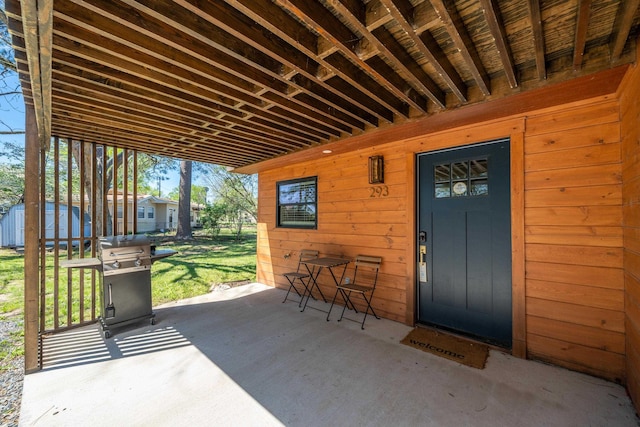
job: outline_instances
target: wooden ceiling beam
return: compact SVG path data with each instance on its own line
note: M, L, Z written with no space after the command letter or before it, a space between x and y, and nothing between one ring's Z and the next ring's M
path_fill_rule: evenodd
M315 143L328 135L318 134L316 129L300 123L290 122L285 118L271 112L262 112L264 118L254 117L248 123L244 117L221 115L214 116L208 113L193 109L185 108L181 104L159 102L130 93L125 93L121 89L102 85L101 83L85 79L77 75L58 73L54 73L54 79L71 95L75 95L86 98L90 103L92 100L101 101L134 114L138 111L169 120L179 121L197 127L210 122L215 116L229 124L246 124L253 127L267 129L286 129L291 133L298 134L303 138ZM239 110L240 114L244 111L249 115L255 112L244 106Z
M368 83L365 92L369 93L376 99L398 114L408 117L408 109L403 106L397 107L399 101L410 104L419 109L426 112L426 102L415 103L414 98L405 91L405 85L398 87L394 82L390 82L388 74L384 74L372 67L358 55L357 49L361 36L353 33L341 22L325 8L315 6L315 3L304 0L274 0L277 5L288 10L309 28L326 39L334 46L338 47L340 54L331 54L325 60L335 68L351 70L348 74L353 78L351 84L364 80L365 75ZM345 60L352 62L351 66L347 65ZM345 67L336 66L336 61ZM342 55L345 61L337 57Z
M442 22L435 9L430 1L423 1L423 2L416 4L413 10L412 24L415 30L418 34L422 34L425 31L431 30Z
M405 48L394 38L383 25L373 30L368 29L366 23L366 12L359 2L351 2L349 7L343 2L336 2L331 5L349 25L362 35L361 44L365 41L373 48L374 54L382 55L391 66L400 73L407 84L420 93L430 99L441 108L445 108L445 96L443 91L407 52ZM385 1L381 2L386 6Z
M216 65L238 76L254 76L256 84L262 87L273 88L282 93L282 99L287 99L287 105L298 104L295 98L287 96L289 84L280 74L281 65L274 60L269 68L264 63L256 64L251 59L258 54L243 56L248 48L241 46L241 42L231 43L235 39L216 28L210 26L205 29L198 27L207 37L201 36L193 29L186 27L187 23L194 26L201 25L202 20L194 23L194 15L186 12L180 13L173 8L174 14L170 19L182 19L180 23L171 23L179 29L168 26L169 19L159 19L162 15L136 2L127 2L132 4L111 5L106 6L98 0L87 0L93 2L91 9L95 14L88 13L82 16L95 29L110 24L105 18L124 26L150 40L146 42L146 46L155 46L160 39L178 52L187 52L188 45L189 55L195 53L206 62L210 62L210 58L215 58ZM310 109L315 111L309 113L310 117L324 116L319 123L340 120L341 108L323 108L317 99L315 104L302 106L297 110ZM154 15L145 17L145 29L138 28L136 23L129 21L146 12ZM353 133L349 125L335 127L340 132ZM111 34L124 34L120 31L106 31L101 34L107 37ZM154 7L170 7L161 2L151 2ZM99 12L103 13L101 19L91 18ZM230 47L237 47L243 54L233 51ZM191 66L194 59L189 59L185 65ZM361 119L358 117L358 127L362 128ZM277 81L284 83L278 90ZM266 58L265 53L259 52L261 58ZM130 9L135 5L142 10ZM166 38L170 33L172 40ZM174 54L168 53L169 58ZM177 42L181 38L183 42Z
M395 69L402 71L404 79L416 90L426 96L440 108L445 108L445 93L433 80L416 61L384 26L370 32L377 40L378 50L387 60L392 63ZM441 75L445 81L449 81L446 77ZM437 70L438 66L432 63ZM454 93L458 94L454 88Z
M247 162L260 157L255 155L246 155L232 153L227 150L217 150L206 145L194 147L190 144L184 144L178 145L174 142L168 142L155 144L144 138L140 138L124 133L119 133L111 135L107 135L99 129L91 129L85 128L77 129L74 125L68 126L59 126L52 129L52 134L59 137L73 139L91 143L108 145L124 149L133 149L143 153L154 154L183 159L190 159L201 162L209 160L224 166L237 167Z
M393 18L390 14L387 8L382 4L380 0L372 0L365 4L365 9L364 22L368 30L372 31L379 27L392 22Z
M542 24L542 20L539 0L528 0L528 7L533 36L535 55L535 60L538 78L540 80L544 80L547 78L545 54L545 46L543 29Z
M84 112L88 115L98 117L106 120L110 118L114 121L147 126L151 129L164 130L178 138L199 136L202 140L212 137L211 133L220 130L228 129L231 124L222 120L214 119L209 123L197 122L193 119L191 124L182 118L175 119L159 112L145 112L140 109L123 111L116 106L98 100L67 93L60 90L53 90L53 102L56 107L64 111L80 113ZM247 137L252 137L252 133L243 126L234 126L234 132ZM273 129L264 129L263 132L273 132ZM279 136L286 136L283 131Z
M629 36L632 24L637 11L640 4L640 0L622 0L618 8L614 25L610 44L611 60L614 61L618 60L622 54L625 45Z
M77 132L93 133L97 129L103 129L107 134L122 141L127 140L145 141L150 144L161 145L165 145L176 148L187 145L194 147L200 144L205 152L222 148L226 144L233 144L234 148L234 156L238 156L238 159L245 156L252 157L259 157L266 154L272 156L282 154L283 149L279 148L273 148L269 150L256 150L257 143L253 141L240 139L234 135L230 135L223 132L217 133L214 137L216 142L212 144L211 137L206 138L180 137L176 138L160 133L150 133L146 131L141 132L132 127L125 126L122 122L102 123L96 122L80 115L75 115L74 120L74 126ZM65 117L70 115L57 113L53 116L57 119L56 123L63 123L55 126L60 129L65 128Z
M588 26L590 19L592 0L580 0L578 8L575 31L573 66L574 70L579 70L582 66L585 49Z
M259 26L253 25L253 21L242 15L228 5L222 2L212 2L204 3L193 0L177 0L176 2L192 13L235 37L250 46L269 56L280 65L279 76L286 82L282 67L287 67L311 79L315 79L319 65L314 58L310 58L283 41L278 36ZM343 94L332 97L334 103L328 104L327 99L308 91L311 98L315 98L312 103L306 105L310 107L316 105L319 111L334 111L335 118L339 118L340 113L351 115L354 121L358 121L353 126L364 130L364 119L371 123L376 123L376 119L367 114L363 117L350 113L354 110L352 105ZM156 10L160 9L159 3L164 8L158 12L165 16L173 17L171 11L176 8L173 1L167 7L164 2L157 2L153 0L149 0L145 2ZM304 91L303 87L296 90ZM324 90L330 91L331 87ZM327 104L326 108L323 104Z
M480 0L483 10L484 15L492 35L502 63L502 68L509 84L512 89L518 86L514 64L502 21L500 11L495 0Z
M397 98L381 87L377 80L364 73L354 64L338 52L325 58L325 62L334 68L342 69L343 75L347 75L355 80L344 80L347 84L345 90L356 85L361 88L366 93L376 97L378 101L397 114L407 117L409 116L409 111L408 104L410 104L423 111L427 111L427 100L419 96L413 97L409 94L403 94L403 99ZM399 78L394 80L393 70L387 70L377 71L379 74L384 73L386 81L393 85L399 91L402 84L407 87L403 88L408 90L409 86ZM369 61L364 64L370 69ZM409 99L407 104L406 99Z
M476 49L455 6L452 2L446 2L442 0L430 0L433 9L444 25L447 32L463 58L465 63L475 82L483 95L488 96L491 94L490 87L490 80L484 66ZM425 44L438 45L428 31L423 31L421 38ZM443 51L441 54L447 59Z
M386 7L393 18L400 26L405 34L412 42L418 50L426 59L446 83L458 99L463 102L467 102L467 88L458 73L435 40L428 31L423 33L424 37L420 37L416 32L412 21L413 11L413 5L407 0L381 0ZM422 79L421 75L426 75L422 69L416 70L414 66L410 71L419 81ZM435 103L439 98L433 99L434 94L428 91L427 94ZM408 55L404 49L398 49L399 53L401 51ZM400 62L407 61L408 59L399 58ZM429 89L420 87L419 90L427 90ZM427 82L432 82L431 78L428 78ZM381 34L381 31L376 31L377 34ZM386 42L390 43L387 36ZM440 107L445 107L445 105L440 105Z
M259 2L248 0L227 0L227 2L250 19L256 22L288 44L299 49L302 55L302 60L314 62L325 68L330 68L331 73L353 83L349 93L342 92L324 79L319 68L314 75L305 72L304 68L299 67L295 61L285 64L293 73L289 78L290 82L295 85L299 80L295 79L295 75L302 75L305 81L311 82L319 91L311 91L303 85L296 88L322 98L323 94L332 93L334 101L340 99L344 105L347 100L355 104L355 109L369 112L361 117L375 126L379 124L369 116L375 116L390 123L393 122L393 112L381 103L376 101L376 95L358 84L361 72L355 75L350 75L340 69L334 68L324 61L322 56L318 55L318 43L325 39L320 39L305 26L296 20L275 4L270 2ZM348 108L349 112L355 110Z
M75 111L71 108L57 108L56 117L60 118L61 123L73 119L76 134L89 134L97 127L103 129L113 135L117 135L120 141L125 135L134 140L142 140L143 136L149 138L148 143L155 145L165 145L170 143L181 144L189 144L195 147L199 146L210 149L215 148L215 144L207 143L212 136L186 135L173 135L160 130L132 124L126 121L117 121L107 118ZM234 151L239 160L244 156L279 155L283 150L276 147L261 146L262 150L256 150L238 143L243 141L237 140L235 134L231 138L222 131L213 136L221 142L221 138L236 142ZM220 149L222 144L217 144Z
M20 31L23 37L28 65L28 76L24 76L30 81L32 91L32 98L38 137L41 148L48 149L51 137L51 76L51 64L53 24L53 0L22 0L19 6L9 1L8 10L13 14L20 10Z
M105 76L109 78L108 84L113 85L120 82L139 91L144 90L150 93L155 93L154 97L170 97L176 102L189 103L195 108L204 107L209 108L212 113L221 112L233 115L240 115L235 107L237 101L221 97L201 86L194 86L188 81L173 78L146 68L137 66L121 59L117 61L111 61L105 60L97 62L102 53L96 53L87 48L82 50L82 54L91 59L85 59L71 56L71 54L61 51L56 52L56 63L64 63L96 74L96 79L104 80ZM289 110L290 119L294 119L298 115L300 120L314 119L317 127L325 127L336 136L343 132L349 133L351 129L349 125L336 120L332 121L314 111L307 109L287 99L281 99L280 101L284 108ZM111 68L107 64L117 65L120 69ZM264 109L265 104L256 107ZM244 98L245 102L252 101Z

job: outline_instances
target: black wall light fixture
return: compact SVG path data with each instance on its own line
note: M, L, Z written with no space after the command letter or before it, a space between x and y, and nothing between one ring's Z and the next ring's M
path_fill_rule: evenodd
M384 183L384 163L383 156L379 155L369 157L369 184L375 184Z

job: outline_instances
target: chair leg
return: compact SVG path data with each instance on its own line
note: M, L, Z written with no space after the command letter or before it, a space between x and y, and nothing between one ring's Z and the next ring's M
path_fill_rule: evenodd
M351 305L354 309L354 310L357 314L357 309L356 311L355 306L350 300L351 291L348 292L348 295L344 290L340 289L342 295L344 300L344 304L342 312L340 317L337 321L341 321L344 315L344 313L349 303L351 303Z
M301 296L299 292L292 281L287 278L288 282L289 280L290 285L286 295L285 296L284 300L282 301L283 303L287 301L288 296L292 288L293 288L296 293L300 298ZM295 279L294 280L295 282Z
M326 321L329 321L329 318L334 304L338 293L339 291L339 289L336 289L336 293L335 293L328 312L326 319Z
M361 325L361 329L364 330L364 324L366 320L369 311L370 309L373 315L374 315L376 319L380 319L373 309L371 305L372 294L370 298L368 300L365 294L363 293L362 295L365 300L367 303L367 308L365 312L363 320Z

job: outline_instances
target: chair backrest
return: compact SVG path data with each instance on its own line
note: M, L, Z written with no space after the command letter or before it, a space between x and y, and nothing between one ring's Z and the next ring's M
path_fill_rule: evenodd
M381 257L362 255L358 255L355 262L354 283L362 285L368 285L375 289L377 281L378 274L382 260Z
M311 259L317 258L319 254L319 251L315 250L303 249L300 253L300 261L305 261Z
M319 254L319 251L315 250L303 249L302 251L301 249L298 265L298 272L302 266L301 265L302 262L305 261L316 258L318 258Z

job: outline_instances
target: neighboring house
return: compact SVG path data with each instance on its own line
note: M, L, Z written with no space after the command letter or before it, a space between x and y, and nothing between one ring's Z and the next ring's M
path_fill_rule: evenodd
M24 203L12 206L0 220L0 246L13 248L24 246L24 230L25 226L24 209ZM75 238L79 238L81 226L80 221L80 210L76 205L71 208L72 217L71 220L71 233L69 236L69 210L66 205L59 205L58 224L58 232L57 237L60 239ZM48 240L56 238L55 221L55 204L47 201L45 215L45 236ZM89 215L85 214L84 219L84 237L89 237L91 233L91 224ZM73 246L78 245L78 240L73 240Z
M161 232L172 231L176 229L178 222L178 201L158 197L149 195L139 195L137 203L137 212L134 217L133 197L128 197L128 204L127 218L129 225L128 229L133 229L133 221L137 218L137 229L139 233L159 231ZM201 213L204 207L198 204L192 203L190 217L192 227L198 227L201 223ZM118 230L122 230L124 218L123 198L119 195L117 205ZM113 207L112 196L109 199L109 209L113 214Z

